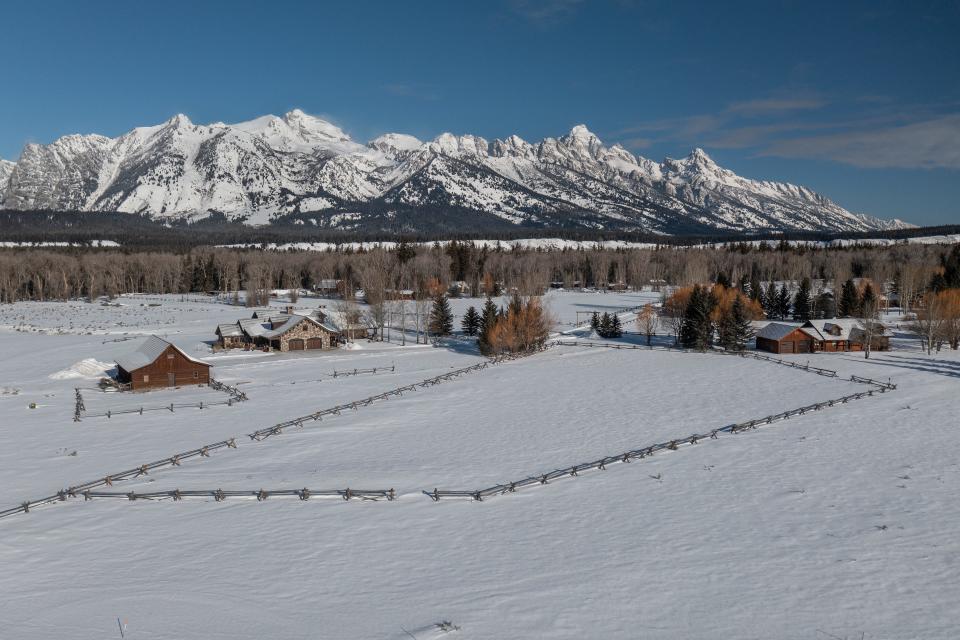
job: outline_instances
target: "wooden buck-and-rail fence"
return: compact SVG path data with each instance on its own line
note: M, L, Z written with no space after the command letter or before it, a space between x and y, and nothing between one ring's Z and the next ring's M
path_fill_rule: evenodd
M526 487L545 485L554 480L577 476L582 472L594 470L605 470L608 466L644 458L665 450L674 451L682 446L698 444L703 441L718 439L719 434L734 434L772 424L779 421L832 407L895 389L895 385L877 382L869 379L854 376L851 381L877 387L868 390L747 421L716 428L709 431L661 442L621 453L606 456L596 460L536 474L528 476L522 479L499 484L480 489L462 490L441 490L436 488L431 491L424 490L423 493L435 501L445 498L468 498L479 502L488 497L512 493Z
M242 402L248 399L245 393L234 387L213 379L208 382L209 387L217 391L221 391L227 394L227 398L222 400L208 401L200 401L188 403L170 403L165 405L147 406L125 409L108 410L102 413L87 413L80 388L75 388L75 405L74 422L80 422L83 418L92 417L105 417L109 419L118 415L131 414L142 415L146 412L159 411L166 411L173 412L177 409L188 408L202 409L217 406L231 406L235 403Z
M68 487L46 497L25 501L16 506L0 511L0 519L21 513L26 513L37 507L62 501L69 497L76 497L97 487L112 486L116 482L136 479L147 475L154 470L180 466L183 461L190 459L209 457L212 452L229 448L237 448L236 438L230 438L195 449L143 464L137 467L110 474L98 479ZM404 392L436 385L468 373L482 370L490 366L530 355L526 353L500 356L415 383L357 401L347 403L275 425L249 434L251 440L262 440L270 436L282 433L285 428L293 426L301 426L310 421L318 421L325 415L337 414L349 409L355 410L359 408Z

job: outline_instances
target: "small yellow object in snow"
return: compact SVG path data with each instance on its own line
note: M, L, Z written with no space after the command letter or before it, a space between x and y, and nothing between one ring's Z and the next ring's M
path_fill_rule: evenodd
M37 404L34 402L32 402L28 405L30 409L35 409L37 408Z

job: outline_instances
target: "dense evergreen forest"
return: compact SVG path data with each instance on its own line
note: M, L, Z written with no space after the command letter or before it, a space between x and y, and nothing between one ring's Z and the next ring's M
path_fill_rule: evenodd
M30 243L57 242L85 244L106 239L128 247L183 251L196 247L235 244L257 244L303 242L324 242L387 241L403 239L409 242L486 239L508 241L523 238L559 238L584 241L621 240L679 246L716 242L734 242L742 240L794 240L825 241L840 238L852 240L871 238L894 239L960 233L960 225L954 225L878 232L848 233L800 232L753 234L718 233L710 235L665 236L647 233L614 232L599 230L548 228L507 225L478 226L466 224L441 226L433 233L412 232L401 226L357 231L318 228L294 218L270 226L254 227L231 221L216 213L201 220L157 220L145 215L103 212L0 210L0 242Z

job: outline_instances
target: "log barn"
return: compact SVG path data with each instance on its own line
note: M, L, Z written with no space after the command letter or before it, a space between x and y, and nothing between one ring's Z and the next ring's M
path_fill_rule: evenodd
M150 336L134 351L117 358L118 372L118 381L129 386L134 391L194 384L207 384L210 380L210 365L189 355L171 343L157 336Z
M802 330L801 327L779 323L770 323L756 333L756 348L762 350L774 353L810 353L814 351L813 338Z

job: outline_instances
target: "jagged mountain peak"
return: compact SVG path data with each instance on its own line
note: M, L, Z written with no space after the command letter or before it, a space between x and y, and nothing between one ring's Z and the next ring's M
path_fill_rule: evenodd
M695 147L686 158L687 163L703 166L716 166L716 164L708 154L700 147Z
M749 180L719 166L699 147L683 158L659 163L634 155L619 144L607 146L583 124L574 125L567 135L531 143L514 134L491 142L480 136L443 133L427 143L406 134L386 133L362 145L330 121L294 108L281 116L269 115L234 124L195 125L182 113L157 126L137 128L115 139L96 135L65 136L48 145L28 144L15 164L0 162L0 200L8 208L146 212L158 216L196 216L215 211L256 224L284 218L310 216L316 225L356 229L395 225L402 219L425 231L454 215L467 225L495 223L653 231L665 233L729 230L867 230L900 225L849 212L812 190L784 183Z
M449 132L445 132L436 137L429 145L431 150L436 153L455 156L463 154L472 155L487 155L489 151L489 145L486 139L481 137L468 134L466 135L457 136Z
M193 124L189 117L182 113L178 113L166 121L164 125L176 128L184 128L193 126Z

